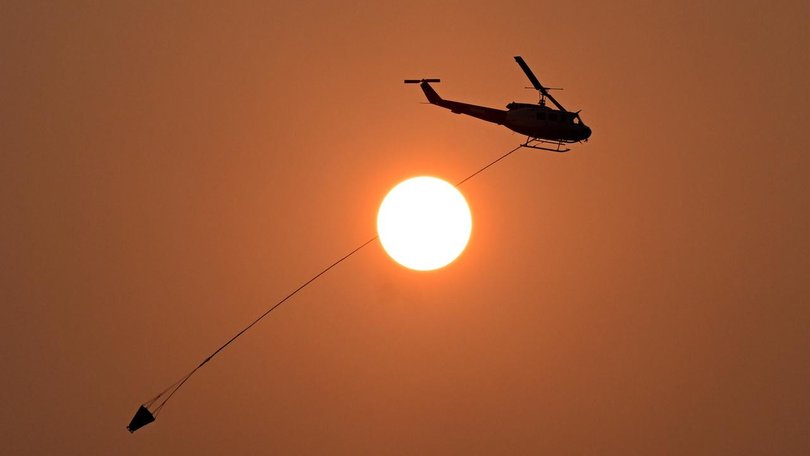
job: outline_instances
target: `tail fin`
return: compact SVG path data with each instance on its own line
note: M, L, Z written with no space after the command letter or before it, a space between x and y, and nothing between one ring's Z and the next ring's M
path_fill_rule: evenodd
M437 104L442 100L435 90L431 87L429 83L434 82L438 83L441 79L420 79L418 80L405 80L404 83L419 83L426 96L428 100L431 104Z
M435 90L430 86L428 81L423 81L420 85L426 96L428 100L431 104L438 104L442 100Z

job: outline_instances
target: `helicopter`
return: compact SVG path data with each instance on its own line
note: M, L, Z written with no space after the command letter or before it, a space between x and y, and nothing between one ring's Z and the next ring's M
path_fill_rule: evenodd
M539 81L520 55L513 58L525 73L535 89L539 92L540 99L538 104L510 102L504 110L447 100L440 97L430 84L439 83L441 79L408 79L403 81L407 84L419 84L426 96L429 103L445 108L456 114L465 114L489 122L504 126L516 132L527 136L526 141L520 146L554 152L565 152L570 151L563 145L588 140L592 131L580 118L579 111L573 112L567 110L550 94L548 90L563 90L558 88L544 87ZM557 109L545 105L547 98Z

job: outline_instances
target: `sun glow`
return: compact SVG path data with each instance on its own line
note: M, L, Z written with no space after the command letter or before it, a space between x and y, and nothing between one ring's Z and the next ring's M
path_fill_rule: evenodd
M465 198L454 186L443 180L434 177L420 176L403 181L396 186L386 195L378 211L377 226L379 237L385 251L398 263L411 269L425 271L437 269L445 266L457 258L467 245L471 233L472 221L470 210Z

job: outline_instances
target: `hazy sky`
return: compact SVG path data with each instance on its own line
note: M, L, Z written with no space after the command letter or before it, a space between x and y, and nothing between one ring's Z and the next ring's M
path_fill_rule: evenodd
M810 6L806 1L640 2L403 2L397 7L374 2L12 2L0 2L0 295L2 318L0 445L4 454L799 454L810 453L810 284L810 158ZM443 78L435 89L446 98L501 108L511 101L535 102L513 55L522 55L544 84L566 88L555 96L593 129L592 139L564 155L522 150L461 187L473 211L473 235L465 253L449 267L426 274L405 270L373 243L300 294L202 369L150 425L131 436L124 428L138 406L185 373L247 323L324 267L374 235L376 210L387 190L406 178L426 173L457 182L524 139L506 129L425 104L420 88L401 84L404 78Z

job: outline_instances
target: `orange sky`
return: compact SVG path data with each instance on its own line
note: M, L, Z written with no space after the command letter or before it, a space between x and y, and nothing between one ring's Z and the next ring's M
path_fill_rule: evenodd
M756 454L810 453L810 411L809 202L810 8L806 2L403 2L400 7L371 2L262 2L249 3L91 2L5 2L0 8L0 300L3 306L0 440L5 454ZM390 260L375 242L263 321L198 373L148 427L131 436L124 428L138 405L179 377L282 296L373 235L376 209L388 189L404 178L427 173L456 182L523 140L506 129L427 105L418 87L402 85L404 78L442 77L435 89L447 98L501 108L510 101L537 101L512 56L521 54L546 85L566 87L556 97L594 129L591 141L564 155L522 150L461 187L473 211L473 234L465 254L445 269L426 274L407 270Z

